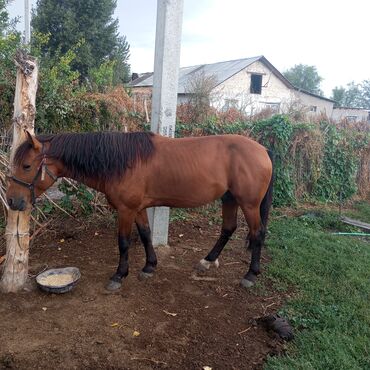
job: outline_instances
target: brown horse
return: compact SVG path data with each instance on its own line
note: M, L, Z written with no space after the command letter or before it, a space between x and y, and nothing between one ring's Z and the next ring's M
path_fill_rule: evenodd
M260 270L261 247L264 241L268 216L272 198L272 163L271 156L263 146L248 138L236 135L212 136L207 137L174 139L147 133L121 133L113 132L62 134L35 137L27 132L27 140L17 150L14 159L13 175L9 177L7 200L11 209L22 211L34 204L36 198L46 190L60 177L68 177L79 181L105 194L108 201L118 212L118 241L120 256L118 268L107 285L107 289L112 290L120 288L122 279L128 275L128 253L132 223L136 222L140 237L144 245L146 254L146 262L141 274L151 276L155 269L157 262L156 255L152 245L149 225L145 208L156 206L183 207L197 207L221 198L223 222L220 237L213 248L206 257L199 262L198 267L206 271L213 262L218 267L218 257L237 226L237 209L241 208L249 227L248 241L252 254L250 268L240 283L246 288L253 285Z

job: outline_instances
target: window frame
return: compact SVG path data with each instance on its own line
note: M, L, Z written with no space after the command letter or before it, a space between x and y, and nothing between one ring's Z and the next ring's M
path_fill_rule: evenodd
M263 74L257 73L251 73L250 86L250 93L252 94L261 95L262 93L262 84Z

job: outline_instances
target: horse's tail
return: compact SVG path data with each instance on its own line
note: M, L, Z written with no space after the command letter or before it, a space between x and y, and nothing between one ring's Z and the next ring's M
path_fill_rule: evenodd
M261 203L260 208L260 214L262 226L263 229L266 229L270 210L272 202L273 196L274 171L274 161L273 152L269 150L267 150L270 159L272 163L272 174L268 189Z

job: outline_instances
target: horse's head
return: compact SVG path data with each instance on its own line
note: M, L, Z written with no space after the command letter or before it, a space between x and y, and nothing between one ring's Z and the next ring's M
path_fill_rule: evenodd
M27 141L20 145L15 154L12 171L11 175L8 176L9 181L6 195L8 204L12 210L16 210L23 211L35 203L35 199L51 186L57 179L57 175L58 171L56 165L49 160L46 155L46 147L47 143L41 143L37 138L26 131Z

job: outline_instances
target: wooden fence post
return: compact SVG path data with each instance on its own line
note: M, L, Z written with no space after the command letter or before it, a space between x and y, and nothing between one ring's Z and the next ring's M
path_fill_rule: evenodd
M17 211L13 211L9 209L5 234L7 246L6 251L6 259L4 263L3 272L0 283L0 289L4 292L17 292L23 288L28 278L29 233L29 226L31 213L31 209L21 212ZM16 55L15 61L17 68L17 75L14 104L13 127L13 140L10 157L10 171L12 171L12 165L15 152L18 147L26 138L24 130L26 129L34 134L34 123L36 110L35 105L36 96L38 81L38 68L36 60L23 51L19 50Z

